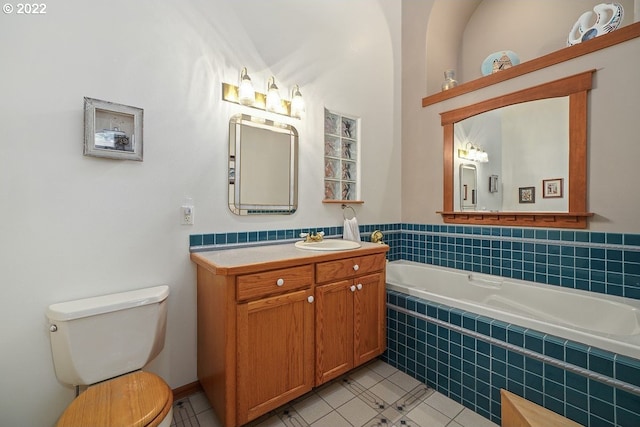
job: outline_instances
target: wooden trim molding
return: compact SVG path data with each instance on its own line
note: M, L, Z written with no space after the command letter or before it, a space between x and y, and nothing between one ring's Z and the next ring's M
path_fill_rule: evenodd
M178 400L182 399L190 395L203 391L199 381L194 381L196 382L189 383L172 390L173 394L173 398L174 402Z
M526 74L557 64L609 47L640 37L640 22L636 22L601 36L579 44L566 47L551 53L522 63L502 71L467 82L448 90L427 96L422 99L422 108L468 93Z
M476 115L499 108L520 103L550 98L566 96L576 93L589 91L592 86L592 75L597 71L593 69L578 74L545 83L515 92L480 102L450 111L441 113L441 125L452 124Z
M533 227L558 228L564 228L583 229L587 227L587 219L593 216L593 213L585 212L572 212L568 213L554 212L502 212L480 211L468 211L452 212L439 211L445 223L449 223L479 225L491 225Z

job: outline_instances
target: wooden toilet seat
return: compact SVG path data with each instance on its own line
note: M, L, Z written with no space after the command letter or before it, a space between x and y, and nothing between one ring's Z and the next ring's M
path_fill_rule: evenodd
M150 373L139 371L91 386L74 400L64 412L58 421L57 427L77 427L84 426L107 427L157 427L169 412L173 403L173 395L169 386L159 377Z

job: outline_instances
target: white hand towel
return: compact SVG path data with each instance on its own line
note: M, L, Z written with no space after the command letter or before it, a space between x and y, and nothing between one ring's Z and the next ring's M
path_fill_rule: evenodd
M344 220L344 224L343 239L346 240L357 241L361 241L358 223L357 224L357 220L354 216L353 218Z

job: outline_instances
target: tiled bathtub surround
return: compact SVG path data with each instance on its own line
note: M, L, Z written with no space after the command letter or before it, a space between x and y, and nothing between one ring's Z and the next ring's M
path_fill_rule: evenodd
M621 381L640 391L640 361L488 318L387 290L388 311L387 348L384 360L456 401L497 423L500 423L500 388L504 388L587 426L640 426L640 396L607 383ZM424 315L435 320L435 322L425 320ZM599 380L588 378L590 373Z
M640 299L640 235L563 230L517 228L403 224L401 242L402 247L400 258L408 260L494 275L632 298Z

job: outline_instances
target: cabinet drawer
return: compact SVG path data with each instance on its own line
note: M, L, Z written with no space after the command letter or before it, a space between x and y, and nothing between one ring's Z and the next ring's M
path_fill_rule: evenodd
M304 265L304 266L275 270L246 275L238 276L236 281L237 289L237 301L259 298L266 296L311 286L313 279L313 265Z
M339 260L321 263L316 264L316 279L317 283L322 283L350 278L373 272L382 270L385 265L385 254L370 255Z

